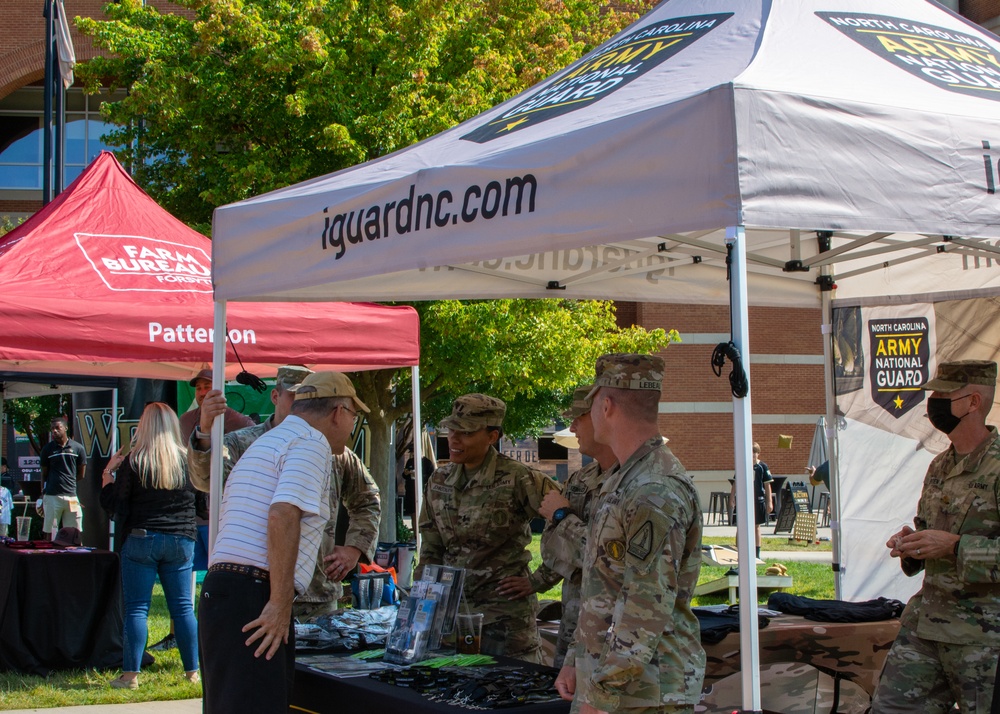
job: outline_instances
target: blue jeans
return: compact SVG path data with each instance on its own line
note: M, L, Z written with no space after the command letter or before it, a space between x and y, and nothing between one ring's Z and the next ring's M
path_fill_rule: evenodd
M174 622L176 639L185 671L197 670L199 666L197 647L197 627L192 598L192 569L195 541L189 538L149 531L145 537L130 533L126 539L121 554L124 609L124 637L123 672L138 672L148 636L147 620L154 582L158 574L162 584L169 612Z

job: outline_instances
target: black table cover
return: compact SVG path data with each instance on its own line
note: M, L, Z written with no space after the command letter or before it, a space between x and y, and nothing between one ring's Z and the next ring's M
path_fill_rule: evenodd
M348 678L340 678L310 669L302 664L297 664L292 702L293 707L318 714L341 714L352 711L365 712L404 712L408 714L436 714L460 712L467 714L470 710L466 708L433 702L410 689L382 683L365 676ZM556 701L511 708L502 710L514 714L566 714L570 708L570 702ZM549 670L555 679L557 670L503 657L497 657L498 664L519 666L534 670Z
M0 546L0 670L13 670L44 676L54 669L85 668L117 668L122 664L122 634L123 624L119 558L116 553L100 550L77 552L16 549Z

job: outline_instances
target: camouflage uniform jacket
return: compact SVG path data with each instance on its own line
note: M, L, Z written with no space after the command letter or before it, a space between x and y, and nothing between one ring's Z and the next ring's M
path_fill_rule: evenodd
M531 540L530 521L539 516L538 509L546 493L558 489L558 484L547 475L499 453L491 447L482 466L466 484L465 468L459 464L447 464L437 469L430 477L420 519L421 547L419 559L420 565L439 564L465 568L464 594L474 608L490 605L488 610L515 613L518 618L528 617L534 625L534 607L525 600L509 601L496 594L495 589L502 578L509 576L528 576L530 557L527 547Z
M693 705L700 699L705 663L698 622L690 607L700 569L701 509L692 480L659 435L645 442L624 464L606 474L587 537L582 584L580 619L575 635L577 684L574 712L581 701L601 710Z
M350 449L345 449L344 454L333 456L329 497L331 517L325 528L316 570L307 591L298 597L297 602L326 602L338 599L342 593L342 585L327 578L322 568L323 558L333 552L339 508L341 501L350 517L344 545L356 547L362 554L362 559L372 560L377 543L381 508L378 488L360 458ZM261 424L224 434L223 478L224 485L234 465L253 442L273 427L272 417ZM198 490L208 491L210 478L210 450L202 451L195 448L193 434L188 445L188 464L192 482Z
M914 630L922 639L953 644L1000 646L1000 438L995 427L989 427L992 437L970 454L963 456L956 455L953 447L938 455L928 467L914 523L917 530L939 530L961 535L958 556L923 560L904 558L900 564L907 576L925 570L922 589L911 598L901 619L901 625Z
M543 562L529 578L535 592L546 590L562 579L562 612L556 648L556 659L553 666L560 667L571 643L579 615L583 560L586 538L594 504L601 487L602 472L598 461L593 461L569 476L564 485L563 494L570 503L571 513L556 525L548 523L542 535L540 548Z

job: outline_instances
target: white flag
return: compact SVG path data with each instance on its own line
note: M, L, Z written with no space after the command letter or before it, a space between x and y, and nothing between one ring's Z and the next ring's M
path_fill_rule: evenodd
M60 70L64 87L68 89L74 81L73 69L76 63L75 51L72 40L63 0L56 0L57 16L54 31L58 55Z

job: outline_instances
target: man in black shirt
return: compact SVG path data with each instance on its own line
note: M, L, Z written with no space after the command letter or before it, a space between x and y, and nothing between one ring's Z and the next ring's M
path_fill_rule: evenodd
M58 417L51 422L51 430L52 440L43 447L40 456L41 477L44 484L43 509L43 531L51 541L55 532L62 526L74 526L82 532L83 517L77 493L77 482L84 477L87 459L84 446L68 437L68 420L64 417Z

